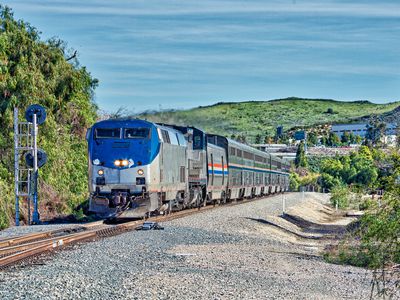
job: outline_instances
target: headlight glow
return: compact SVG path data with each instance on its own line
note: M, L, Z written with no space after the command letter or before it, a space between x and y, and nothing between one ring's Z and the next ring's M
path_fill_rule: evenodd
M143 175L144 173L143 169L140 169L137 171L138 175Z
M114 163L115 166L120 166L121 165L121 161L119 160L115 160Z
M122 160L121 163L122 166L128 166L129 163L128 160Z
M100 160L98 159L94 159L93 162L94 165L99 165L100 164Z
M98 176L99 174L100 176L104 175L104 171L105 170L102 169L98 170L97 174L98 172Z

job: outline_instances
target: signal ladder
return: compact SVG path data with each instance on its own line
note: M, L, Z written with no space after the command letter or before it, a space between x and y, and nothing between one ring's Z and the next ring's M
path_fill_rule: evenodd
M14 173L15 195L15 204L16 218L15 220L16 226L19 226L19 210L20 198L26 198L28 209L28 224L31 225L31 202L33 202L32 224L39 224L40 220L38 210L37 184L38 178L38 168L44 165L47 161L47 157L44 151L37 148L38 125L43 123L46 118L46 112L44 108L39 105L30 105L25 113L26 121L19 121L19 117L18 108L14 108Z
M27 152L34 153L34 136L35 134L33 124L29 122L20 122L18 115L18 108L14 108L14 141L15 177L15 196L16 226L19 226L19 200L25 198L27 199L28 213L28 224L31 224L30 215L31 217L30 207L31 209L32 193L31 188L33 183L31 182L33 169L26 166L26 164L21 159Z

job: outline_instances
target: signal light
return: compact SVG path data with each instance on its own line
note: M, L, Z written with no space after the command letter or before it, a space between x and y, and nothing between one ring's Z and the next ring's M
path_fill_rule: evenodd
M116 160L115 162L114 160L114 165L118 167L121 165L121 161L120 160Z

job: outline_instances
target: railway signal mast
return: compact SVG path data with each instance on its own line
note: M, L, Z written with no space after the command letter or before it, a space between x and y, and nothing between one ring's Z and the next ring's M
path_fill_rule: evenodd
M32 224L40 224L40 218L38 208L38 169L47 162L47 156L45 152L37 147L38 125L42 124L46 119L46 111L42 106L34 104L28 107L25 113L26 121L19 121L18 112L18 108L14 108L14 150L15 168L14 172L15 186L15 209L16 213L15 218L16 226L19 226L19 206L20 198L27 198L28 203L28 224L31 225L31 214L30 212L31 202L33 202ZM22 156L26 159L24 164L20 161Z

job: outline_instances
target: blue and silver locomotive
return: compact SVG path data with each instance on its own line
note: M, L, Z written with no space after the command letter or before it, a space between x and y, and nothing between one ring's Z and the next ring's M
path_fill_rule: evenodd
M289 166L288 162L222 136L209 134L197 128L159 124L137 119L116 119L97 122L87 133L89 160L89 173L90 211L106 218L122 215L130 217L141 217L149 214L202 206L208 203L223 202L287 191L289 183L288 176Z

